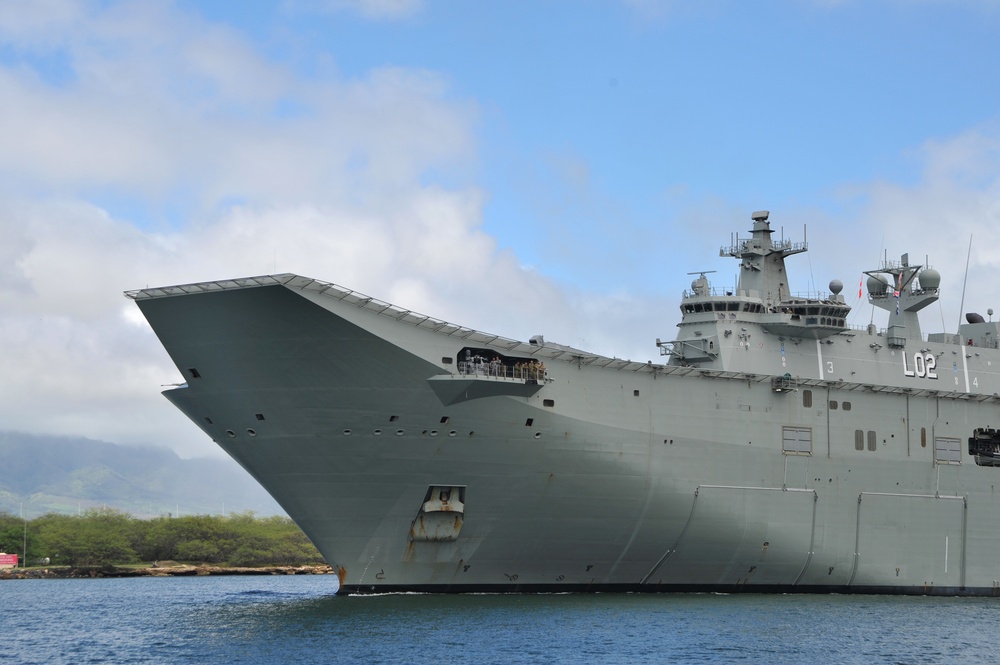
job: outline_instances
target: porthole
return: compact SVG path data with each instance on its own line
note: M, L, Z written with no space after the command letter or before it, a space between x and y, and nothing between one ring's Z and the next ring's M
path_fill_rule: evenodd
M372 433L376 436L380 436L382 434L382 430L380 429L375 429Z
M421 434L425 436L428 435L429 431L425 429L426 430L422 430Z
M451 430L448 435L451 437L453 437L457 435L457 431L453 430Z
M401 429L397 429L395 433L396 436L403 436L405 432Z
M254 437L258 434L257 433L254 429L250 428L247 428L246 431L249 436Z
M439 432L437 431L439 430L431 430L430 433L431 436L437 436Z
M470 431L469 434L470 438L471 437L475 435L475 431Z
M352 434L352 430L350 429L344 429L343 431L343 435L345 436L349 436Z
M540 437L542 436L541 432L535 432L534 437L536 439L542 438Z
M234 438L236 435L234 431L229 429L227 429L226 432L227 436L231 438Z

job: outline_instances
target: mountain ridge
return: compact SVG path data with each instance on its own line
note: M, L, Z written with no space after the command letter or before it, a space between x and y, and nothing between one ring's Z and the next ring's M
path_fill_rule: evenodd
M285 515L284 511L237 463L228 457L182 459L169 448L118 444L79 437L47 436L0 430L0 512L25 515L30 518L46 513L76 513L89 508L103 507L114 508L142 518L171 514L214 514L250 511L260 515Z

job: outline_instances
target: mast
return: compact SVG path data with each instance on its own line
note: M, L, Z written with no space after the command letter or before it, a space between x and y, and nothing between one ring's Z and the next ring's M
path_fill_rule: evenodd
M754 223L750 240L739 241L720 252L721 256L730 256L741 259L741 268L738 287L738 295L760 298L768 309L790 299L790 294L785 266L785 257L807 251L807 243L794 243L784 239L774 242L771 236L773 232L768 221L769 211L758 211L751 214Z

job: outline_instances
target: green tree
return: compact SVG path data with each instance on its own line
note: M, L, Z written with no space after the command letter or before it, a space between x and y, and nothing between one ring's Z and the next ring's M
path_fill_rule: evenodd
M4 512L0 512L0 552L22 556L24 547L26 533L25 522L22 518Z
M137 561L175 560L196 563L228 563L232 565L253 566L270 564L287 565L324 562L321 555L292 521L285 517L258 518L252 513L240 513L225 517L203 515L138 521L126 513L105 509L88 511L80 516L47 514L28 522L28 558L50 557L53 564L76 565L103 565L129 563ZM24 536L24 523L18 518L0 513L0 546L17 553Z
M101 510L88 510L83 516L75 517L51 514L38 518L39 537L50 551L48 555L54 563L72 565L100 565L136 562L137 556L132 546L136 533L131 515L114 510L105 509Z

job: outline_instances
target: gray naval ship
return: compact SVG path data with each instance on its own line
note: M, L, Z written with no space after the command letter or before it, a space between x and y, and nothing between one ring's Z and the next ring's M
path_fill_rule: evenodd
M797 297L790 292L784 259L807 250L806 244L774 239L767 212L758 212L749 238L736 235L720 254L740 261L737 288L717 291L701 273L683 295L676 339L657 342L664 364L605 357L543 340L517 341L455 325L318 280L287 274L129 291L187 382L164 395L266 488L316 545L339 575L341 593L408 591L731 591L1000 595L1000 358L998 325L972 313L955 333L922 334L917 313L938 298L941 274L903 257L867 272L867 301L888 313L888 327L851 328L839 280L821 297Z

